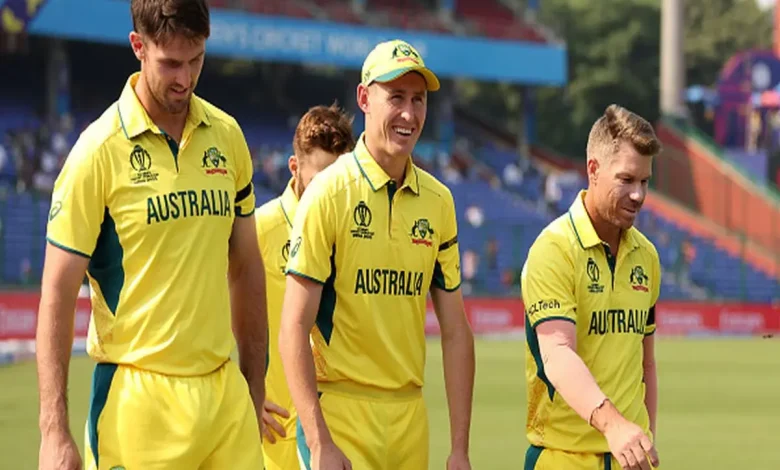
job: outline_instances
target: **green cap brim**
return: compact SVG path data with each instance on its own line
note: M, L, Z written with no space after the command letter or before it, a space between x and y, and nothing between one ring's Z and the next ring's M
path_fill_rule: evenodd
M427 68L423 67L413 66L399 69L386 73L375 78L373 81L384 83L390 82L397 79L410 72L419 72L425 79L428 91L437 91L440 87L440 82L434 73Z

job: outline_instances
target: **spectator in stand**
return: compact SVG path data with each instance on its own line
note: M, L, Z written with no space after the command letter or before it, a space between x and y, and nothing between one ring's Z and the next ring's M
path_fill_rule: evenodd
M501 285L502 287L501 292L506 295L507 294L514 294L519 293L520 289L520 285L519 281L520 277L519 273L515 270L510 268L507 268L501 271Z
M51 150L47 149L40 152L40 157L37 163L35 172L33 176L32 188L43 193L49 193L52 191L59 169L58 158Z
M474 205L470 205L466 210L465 215L466 219L472 226L476 228L481 227L484 221L484 214L481 208Z
M497 240L491 236L487 241L485 246L486 258L487 270L494 271L498 269L498 256L499 248Z
M440 152L437 159L437 164L445 183L449 185L458 183L462 181L462 176L453 163L451 155L445 152Z
M552 214L558 213L558 205L562 196L562 192L557 180L558 178L558 173L550 173L546 176L545 183L544 200L546 204L547 211Z
M469 248L463 254L462 262L463 282L462 287L465 296L472 294L474 290L478 288L478 279L477 275L479 267L480 258L478 254Z
M695 246L690 239L686 238L681 243L681 250L682 254L677 261L677 265L673 269L680 274L678 274L678 281L684 286L690 285L689 268L694 261L697 255L697 251Z
M513 162L511 162L505 166L503 170L503 183L509 187L515 188L521 186L523 182L523 172L518 165Z
M22 284L29 285L38 281L33 278L32 271L32 264L29 258L25 257L21 262L20 267L20 280Z
M760 111L754 109L749 116L749 135L747 141L747 149L748 153L755 153L759 145L759 140L761 132L762 121L761 118Z
M4 140L0 142L0 186L12 186L15 182L15 176L16 174L14 162L12 156L9 151L6 150L6 146L10 143L10 137L7 133Z

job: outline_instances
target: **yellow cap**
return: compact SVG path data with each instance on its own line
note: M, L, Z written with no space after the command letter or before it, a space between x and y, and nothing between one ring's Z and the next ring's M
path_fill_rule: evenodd
M412 71L420 73L426 81L428 91L437 91L440 87L439 80L433 72L425 66L423 59L416 49L406 42L401 40L393 40L378 44L369 54L364 62L361 75L363 84L367 86L374 82L386 83L394 80Z

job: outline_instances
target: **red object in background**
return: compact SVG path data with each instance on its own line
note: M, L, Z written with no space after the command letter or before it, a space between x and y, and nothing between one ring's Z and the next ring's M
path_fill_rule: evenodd
M465 304L467 316L474 332L479 334L500 333L515 331L524 327L524 309L522 301L517 299L465 298ZM429 300L427 309L426 324L426 334L439 334L439 327L437 319L434 313L432 304Z
M659 335L670 336L723 335L751 335L780 334L780 306L763 304L686 302L660 302L656 309L656 321ZM465 298L467 316L475 334L497 334L523 331L524 326L524 306L520 299L485 298ZM38 305L40 298L38 293L0 293L0 340L33 340L35 335ZM90 304L88 299L79 299L76 312L75 333L76 338L83 338L87 335L90 313ZM438 322L429 301L426 319L426 333L432 335L439 334Z
M780 334L780 307L764 304L686 302L660 302L656 308L656 321L658 334L669 336L722 335L751 335ZM524 309L522 301L515 299L497 299L467 298L465 302L467 315L475 333L480 334L500 333L523 330L524 326ZM426 333L431 334L439 334L438 323L429 302L426 326Z
M35 334L40 296L37 292L23 292L19 293L0 293L0 340L30 340L35 338ZM75 320L75 337L82 338L87 335L91 311L89 299L78 299Z
M662 158L655 160L655 173L662 175L675 175L674 178L660 178L656 191L693 210L715 224L728 230L745 234L746 239L773 252L780 250L777 235L780 231L780 208L769 198L754 188L755 183L745 178L735 177L733 172L727 171L721 160L717 157L703 144L684 135L666 124L660 123L657 128L657 133L665 148ZM747 250L745 256L751 264L772 275L779 269L776 262L754 250ZM693 229L697 231L709 231L694 228L700 224L692 219L683 226L694 225ZM734 240L715 237L719 241L734 245ZM732 254L739 253L740 246L738 242L731 250Z
M773 39L773 48L776 55L780 58L780 0L776 0L774 10L775 14L774 18Z

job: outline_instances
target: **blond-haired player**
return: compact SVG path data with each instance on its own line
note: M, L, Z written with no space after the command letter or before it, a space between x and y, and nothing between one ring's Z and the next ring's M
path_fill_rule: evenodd
M588 189L580 193L569 210L544 229L531 248L522 275L522 294L526 309L528 413L526 431L531 445L526 454L526 469L564 468L573 470L648 469L659 464L653 441L656 429L657 387L654 355L655 307L661 284L661 273L658 255L652 243L633 226L647 193L653 158L660 152L661 146L650 124L639 116L617 105L611 105L593 125L587 147Z
M283 194L258 208L255 215L260 249L265 262L269 319L269 366L266 376L266 400L263 418L265 425L265 438L263 448L267 470L279 470L298 469L296 438L296 423L297 417L288 388L278 351L278 342L285 285L285 268L290 252L290 234L300 198L316 174L331 164L342 154L353 150L355 143L352 131L352 119L336 106L313 106L300 120L294 133L293 146L294 154L288 158L288 166L292 176Z
M357 93L358 104L365 117L365 130L354 149L318 175L304 194L294 221L280 339L281 357L299 418L298 445L302 467L315 469L428 470L428 417L422 393L426 352L425 330L426 298L430 292L442 331L443 362L451 425L451 452L448 461L449 469L469 469L468 444L474 374L474 343L460 291L460 269L455 208L451 192L435 178L415 166L410 155L423 129L429 92L439 89L439 79L428 69L419 53L408 43L397 40L378 44L365 60Z

